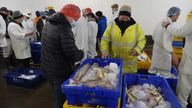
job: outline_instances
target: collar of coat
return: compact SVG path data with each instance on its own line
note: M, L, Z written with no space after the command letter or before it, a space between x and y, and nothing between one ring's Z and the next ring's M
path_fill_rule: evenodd
M71 29L71 26L69 22L64 15L60 13L57 13L52 16L48 18L48 20L51 24L65 26L69 26Z
M117 25L120 29L122 33L122 35L123 35L126 29L131 26L137 23L135 21L131 16L131 18L128 22L127 20L126 23L122 23L121 20L120 22L118 18L115 19L115 21Z
M95 20L97 19L93 18L88 17L88 22L91 21L97 21Z
M18 23L14 20L9 21L19 25L21 28L24 28L22 24L20 23Z

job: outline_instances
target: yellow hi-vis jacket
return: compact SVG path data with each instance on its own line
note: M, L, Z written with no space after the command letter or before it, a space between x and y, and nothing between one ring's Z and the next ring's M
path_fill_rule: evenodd
M109 54L110 57L115 58L122 58L123 60L123 72L126 73L136 73L137 71L137 56L129 56L131 49L133 49L140 55L146 43L146 39L142 28L137 23L128 27L125 31L123 35L123 37L121 31L117 24L115 22L108 26L102 38L101 43L101 50L102 54Z

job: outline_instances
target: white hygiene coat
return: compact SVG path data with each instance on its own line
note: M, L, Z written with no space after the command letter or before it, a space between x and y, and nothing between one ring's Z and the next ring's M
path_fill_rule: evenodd
M33 32L34 33L30 36L28 36L29 39L34 40L36 39L35 34L36 36L35 32L36 28L34 22L30 19L26 19L28 20L24 20L22 23L23 27L24 27L24 31L27 33Z
M183 50L183 53L187 55L188 57L192 58L192 20L187 20L186 24L181 28L176 27L178 26L170 25L168 26L167 29L170 33L172 33L176 36L181 37L185 37L186 39L185 46ZM185 73L190 74L192 74L191 70L190 72L185 71ZM192 69L192 65L190 66L189 65L188 69L191 67Z
M12 47L14 52L17 59L23 59L30 58L31 56L30 45L29 38L28 38L25 36L26 32L25 32L23 27L22 27L18 24L14 22L10 22L12 23L9 23L8 28L8 32L11 39Z
M179 66L179 75L177 87L177 92L178 98L182 106L182 108L186 108L186 107L188 103L187 101L188 97L192 91L192 17L189 19L188 19L184 26L180 28L178 28L173 25L172 24L167 27L167 30L171 33L172 33L177 36L181 37L185 37L186 39L186 41L185 46L183 50L183 54L180 65Z
M88 58L95 58L93 57L97 56L96 47L96 43L97 39L95 38L97 38L98 26L96 22L97 21L89 21L88 24Z
M154 41L153 49L152 62L151 66L149 70L149 73L158 74L159 74L165 77L169 77L170 76L170 72L172 63L171 60L172 62L172 57L171 52L173 51L172 44L173 34L172 34L166 30L166 29L162 27L162 23L163 22L159 23L157 27L154 31L154 33L152 37ZM174 25L174 22L173 24L170 18L165 19L167 20Z
M80 49L86 52L88 51L88 20L82 16L77 22L76 25L76 32L74 37L75 39L75 44L77 45L78 49Z
M7 45L6 36L5 38L6 28L6 24L2 16L0 14L0 47L6 47Z

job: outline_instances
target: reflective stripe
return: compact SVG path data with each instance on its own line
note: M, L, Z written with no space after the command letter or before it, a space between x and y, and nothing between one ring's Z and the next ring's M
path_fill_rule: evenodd
M103 40L109 41L111 40L107 37L103 36L102 39Z
M127 47L134 47L135 45L136 44L132 44L123 42L116 42L112 41L112 45L122 47L122 46Z
M141 51L142 51L142 48L139 46L134 47L137 48Z
M129 62L123 62L123 65L136 65L138 63L136 61L133 61Z

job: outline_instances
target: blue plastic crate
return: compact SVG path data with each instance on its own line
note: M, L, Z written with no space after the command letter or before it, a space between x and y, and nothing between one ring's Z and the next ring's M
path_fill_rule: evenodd
M32 59L35 64L40 64L41 62L41 42L35 41L36 42L31 42L31 49Z
M184 44L183 41L173 41L172 46L175 47L183 47Z
M31 47L31 50L41 50L41 42L37 41L32 42L30 43Z
M177 86L178 79L176 78L177 79L172 78L168 78L166 79L171 87L175 90ZM171 73L175 75L177 78L179 73L178 71L174 66L172 66L171 71Z
M168 78L166 79L173 90L174 92L176 89L178 79L177 78L173 79L175 78ZM138 69L138 74L149 75L155 75L153 74L149 74L148 71L149 70L141 69L139 71ZM173 65L171 68L171 73L175 75L177 77L178 77L178 73L179 73L175 67Z
M61 85L62 93L66 94L67 100L68 100L68 104L72 105L81 104L86 104L101 105L106 106L110 108L116 108L118 104L118 100L121 94L122 86L122 60L120 59L101 59L98 58L94 59L87 59L80 65L80 69L84 64L91 63L89 64L98 63L100 67L103 67L107 65L112 62L115 63L117 63L120 69L119 80L118 84L118 88L113 90L106 89L98 86L94 88L90 88L85 86L73 87L75 86L67 86L69 83L69 79L66 81ZM75 73L69 78L73 78L76 73L75 71Z
M7 84L11 84L14 85L28 88L32 88L36 86L43 80L45 80L44 74L43 74L42 70L38 69L24 68L21 68L17 69L13 71L6 72L4 75L4 77L6 80ZM37 77L35 78L30 80L28 79L19 78L19 77L21 74L30 75L34 75Z
M126 87L130 87L130 86L139 84L143 84L145 83L154 85L156 87L160 87L162 91L163 95L165 99L165 100L169 101L172 107L173 108L181 108L181 106L177 98L172 91L168 83L164 78L156 76L145 75L137 74L125 74L124 77L124 82L123 86L124 84L123 95L123 102L122 107L125 108L126 108Z
M36 64L40 64L41 62L41 50L31 50L32 58L32 59L35 65Z

